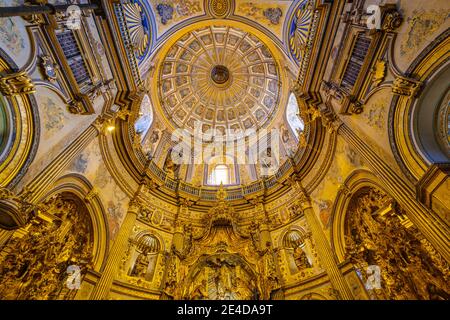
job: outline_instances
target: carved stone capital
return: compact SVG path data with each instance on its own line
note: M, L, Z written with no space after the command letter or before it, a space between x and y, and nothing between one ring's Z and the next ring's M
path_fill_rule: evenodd
M85 197L84 200L87 202L91 202L99 193L97 188L93 187L88 193Z
M398 76L394 81L392 88L393 93L397 95L401 95L406 96L413 97L417 95L422 86L421 82L413 79L401 76Z
M137 213L141 211L145 206L145 205L139 197L136 196L129 201L128 211L131 211Z
M382 26L382 29L387 32L391 32L394 31L400 27L403 21L403 18L401 14L395 9L391 9L386 12L384 18Z
M0 188L0 224L3 228L12 229L18 228L24 225L28 222L33 218L35 213L36 205L25 200L23 195L16 195L8 189L4 188Z
M322 125L330 131L330 132L337 131L342 124L343 126L343 123L341 119L337 116L333 109L331 105L327 104L322 104L318 109L321 115L322 123Z
M0 76L0 92L5 96L12 96L20 94L30 94L35 92L35 88L34 84L31 79L25 71L21 71L19 72Z

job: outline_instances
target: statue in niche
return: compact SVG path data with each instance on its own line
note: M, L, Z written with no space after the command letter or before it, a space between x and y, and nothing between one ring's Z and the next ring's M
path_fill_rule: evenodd
M309 261L307 256L303 249L299 246L294 249L293 256L295 263L298 269L301 270L307 268L311 268L312 266Z
M150 261L149 257L149 253L143 252L138 255L133 268L130 275L135 277L139 277L144 278L146 277Z
M173 155L173 151L171 147L168 151L168 153L164 166L164 168L167 173L171 178L175 178L178 175L181 165L174 162ZM182 158L183 158L183 154L182 149L177 155L177 162L181 162Z
M151 159L155 154L156 153L157 143L159 142L161 133L159 129L154 129L149 136L145 139L143 149Z

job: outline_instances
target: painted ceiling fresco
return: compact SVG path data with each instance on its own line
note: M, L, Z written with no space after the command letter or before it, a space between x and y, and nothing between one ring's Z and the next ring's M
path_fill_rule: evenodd
M308 38L311 32L314 17L313 0L300 0L296 1L284 0L273 1L267 0L150 0L126 0L116 5L116 13L124 42L129 52L130 63L135 64L134 77L144 78L149 68L149 58L171 35L192 23L214 19L229 19L243 22L260 30L273 39L274 43L299 67L303 58L309 46Z

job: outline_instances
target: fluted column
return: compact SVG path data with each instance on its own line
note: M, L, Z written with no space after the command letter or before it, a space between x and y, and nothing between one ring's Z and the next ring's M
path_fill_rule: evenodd
M316 215L312 206L310 198L306 191L302 186L299 180L293 177L292 182L292 186L297 192L299 196L298 201L302 209L312 235L320 261L327 274L334 289L339 291L341 298L345 300L353 300L354 298L351 290L338 267L336 258L333 252L329 242Z
M90 299L95 300L102 300L107 298L115 278L118 272L120 263L127 247L128 240L136 221L139 212L141 208L141 204L139 200L135 199L131 200L125 217L118 234L109 253L107 260L106 265L100 278L91 294Z
M365 162L373 171L383 183L388 192L400 205L405 211L408 217L424 236L446 260L450 262L450 258L449 245L450 241L449 237L450 231L449 226L435 213L427 208L416 199L414 191L407 184L392 168L357 135L345 124L340 124L337 131L346 141L350 145L361 155Z

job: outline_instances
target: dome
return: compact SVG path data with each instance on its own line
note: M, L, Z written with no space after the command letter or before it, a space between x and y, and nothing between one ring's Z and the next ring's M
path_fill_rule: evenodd
M258 129L266 125L276 112L280 96L280 76L278 66L270 50L259 38L252 34L232 26L210 26L188 32L172 45L164 59L159 77L159 98L164 114L174 127L183 128L192 133L196 127L203 133L211 129L216 134L226 134L227 130L237 130Z

